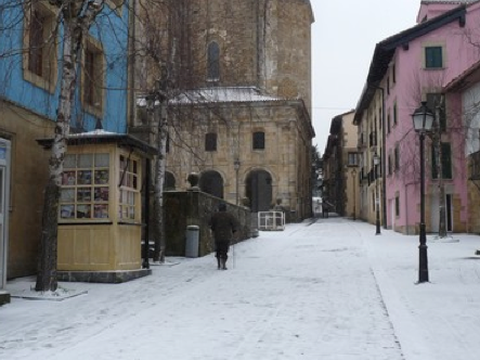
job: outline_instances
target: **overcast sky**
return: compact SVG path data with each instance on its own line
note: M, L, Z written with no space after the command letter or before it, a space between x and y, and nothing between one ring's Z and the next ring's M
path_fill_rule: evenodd
M312 27L312 97L313 114L312 119L316 134L313 140L314 145L318 145L318 149L323 156L331 120L335 116L355 108L362 91L376 44L386 38L415 25L417 13L419 9L421 0L311 0L315 21Z

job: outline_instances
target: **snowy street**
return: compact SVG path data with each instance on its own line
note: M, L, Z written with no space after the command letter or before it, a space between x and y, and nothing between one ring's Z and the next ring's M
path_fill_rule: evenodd
M213 254L200 258L169 258L166 266L152 266L153 275L123 284L61 283L61 287L82 294L59 301L13 298L11 303L0 308L0 359L39 359L60 360L91 359L256 360L306 359L311 360L473 360L480 358L480 257L473 255L480 246L480 236L455 234L451 242L433 241L433 236L428 235L430 283L415 284L418 278L418 236L406 236L383 229L381 235L375 236L375 227L364 222L333 218L288 225L283 232L261 232L258 238L250 239L231 248L227 271L218 271ZM23 294L33 283L33 278L10 281L7 288L12 294Z

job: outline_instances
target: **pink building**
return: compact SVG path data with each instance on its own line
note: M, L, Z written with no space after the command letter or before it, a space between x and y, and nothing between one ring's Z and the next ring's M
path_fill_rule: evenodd
M376 213L380 213L382 226L407 234L417 233L420 216L420 178L419 135L414 131L411 115L425 100L428 106L436 115L441 153L441 159L437 157L432 145L432 138L428 136L425 143L426 213L427 231L438 232L441 205L445 206L445 223L448 231L459 232L468 230L467 170L465 156L465 131L458 105L453 106L450 101L445 101L445 88L480 59L480 1L432 1L422 0L417 19L417 25L379 42L376 46L363 92L357 105L354 122L358 127L361 172L363 181L360 190L360 212L363 218L373 223ZM380 164L376 167L373 160L375 155L380 156ZM442 168L436 167L440 161Z

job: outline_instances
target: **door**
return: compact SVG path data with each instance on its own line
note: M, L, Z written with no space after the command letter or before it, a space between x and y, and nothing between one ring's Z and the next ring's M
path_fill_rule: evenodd
M439 221L440 217L439 212L440 203L438 194L436 194L431 197L431 233L439 233ZM453 232L453 209L452 198L453 198L452 194L446 194L444 199L445 209L445 223L447 232Z
M256 170L249 173L247 177L246 184L246 195L249 199L251 204L251 211L254 213L261 211L267 211L271 209L272 203L272 180L271 176L267 171L263 170Z
M0 138L0 289L4 289L6 282L7 254L8 232L8 213L9 205L8 207L9 193L8 195L9 187L9 172L10 142Z

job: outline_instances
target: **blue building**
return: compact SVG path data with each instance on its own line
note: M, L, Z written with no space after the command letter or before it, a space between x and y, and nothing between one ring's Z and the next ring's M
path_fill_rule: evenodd
M6 279L35 274L37 262L36 255L40 236L43 196L43 191L48 175L48 159L50 154L37 144L36 139L52 137L56 118L62 74L62 20L57 9L47 1L21 2L10 0L0 0L0 291L4 288ZM97 17L81 49L76 91L71 123L72 132L83 132L91 130L100 123L105 131L126 134L129 100L128 42L130 17L128 3L121 0L106 0L102 11Z

